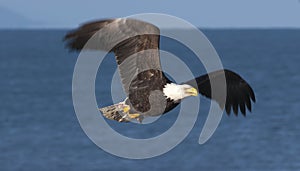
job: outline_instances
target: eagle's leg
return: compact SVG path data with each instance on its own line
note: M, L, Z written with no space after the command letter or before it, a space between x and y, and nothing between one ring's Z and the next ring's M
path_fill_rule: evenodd
M137 113L131 114L128 113L128 117L132 119L136 119L140 117L140 114Z
M105 107L99 109L103 114L103 116L109 119L118 121L119 122L128 122L133 119L135 119L140 122L143 120L143 116L141 114L137 113L130 113L130 106L126 104L123 102L120 103Z
M136 113L131 114L129 113L130 109L130 106L126 105L127 106L123 107L123 113L125 113L125 115L119 120L123 121L123 119L127 118L131 119L135 119L139 122L141 123L143 119L144 118L140 115L142 114Z
M128 115L130 108L127 104L124 108L123 106L123 113L127 113Z
M120 103L109 106L104 107L99 109L103 115L105 117L109 119L118 121L119 122L129 122L130 120L129 116L128 118L128 113L130 109L130 107L122 102Z
M121 107L122 105L122 112L123 114L122 118L119 119L118 122L129 121L131 118L129 116L130 107L127 105L122 104Z

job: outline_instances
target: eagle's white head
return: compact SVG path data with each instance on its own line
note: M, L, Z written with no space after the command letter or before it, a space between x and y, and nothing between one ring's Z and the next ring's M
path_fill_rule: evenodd
M198 96L198 90L191 86L186 84L180 85L173 83L169 83L164 86L163 91L164 95L168 98L175 101L180 100L186 97L193 96Z

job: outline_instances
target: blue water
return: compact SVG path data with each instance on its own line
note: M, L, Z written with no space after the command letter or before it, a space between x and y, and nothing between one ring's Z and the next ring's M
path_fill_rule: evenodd
M2 30L0 34L0 76L1 80L0 87L0 170L151 170L155 169L186 170L300 170L300 113L300 95L299 91L300 83L299 67L300 63L300 30L204 30L206 35L218 51L224 66L241 74L252 86L256 93L257 102L253 107L253 112L244 117L224 116L217 130L210 140L203 145L198 145L198 138L204 122L209 103L205 98L201 98L201 107L199 116L195 126L186 139L171 151L161 156L144 160L132 160L120 158L105 152L99 148L85 135L78 122L72 105L72 75L78 53L69 53L64 47L62 40L65 30L20 30L8 31ZM137 129L136 125L109 122L115 129L126 135L142 138L151 137L159 134L169 128L177 116L178 108L160 118L157 124L145 125ZM107 75L97 78L96 87L97 100L100 106L108 105L111 101L109 89L112 72L116 67L113 59L106 58L105 63ZM188 52L175 43L162 43L162 48L172 51L183 58ZM192 59L185 60L196 74L204 74L204 68Z

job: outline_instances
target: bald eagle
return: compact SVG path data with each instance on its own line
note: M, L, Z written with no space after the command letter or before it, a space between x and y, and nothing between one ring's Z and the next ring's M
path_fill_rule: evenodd
M140 122L147 116L157 116L166 113L174 108L185 98L191 96L197 96L198 92L208 98L215 100L223 110L225 108L228 115L233 111L236 116L238 113L238 107L244 116L246 115L246 108L251 112L251 101L255 103L255 96L254 92L248 83L240 76L232 71L228 70L219 70L198 77L182 84L178 84L171 81L162 71L160 63L159 46L160 36L160 32L159 28L152 24L142 21L134 19L119 18L117 19L110 19L87 23L74 30L66 34L65 39L68 48L72 50L102 50L114 53L118 66L123 88L125 90L127 97L124 101L110 106L104 107L99 109L106 118L122 122L127 122L135 119ZM219 91L215 92L216 96L212 97L211 86L211 82L219 79L225 75L226 81L226 95L225 101L218 98ZM90 39L94 40L92 44L86 45Z

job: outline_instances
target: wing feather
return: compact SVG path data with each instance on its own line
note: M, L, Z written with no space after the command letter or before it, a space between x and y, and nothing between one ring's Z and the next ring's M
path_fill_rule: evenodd
M67 47L72 50L79 50L86 49L110 51L115 52L116 59L118 66L120 76L122 81L123 87L127 95L129 95L129 88L133 80L138 81L135 77L137 77L137 74L147 70L153 69L158 70L161 72L158 76L165 77L161 70L159 51L160 30L154 25L143 21L132 19L121 18L117 19L109 19L87 23L81 26L77 29L70 32L64 37L67 42Z
M212 99L211 88L211 82L209 81L216 81L221 80L221 79L224 75L222 74L225 74L226 84L226 99L225 106L224 105L222 101L220 95L221 97L222 92L218 91L218 88L216 91L213 100L216 100L222 108L225 107L226 114L227 112L228 116L232 110L235 115L239 114L238 113L238 109L240 109L241 113L246 116L246 107L251 113L251 99L254 103L256 101L254 92L253 90L247 82L240 76L234 72L229 70L219 70L198 77L193 80L191 80L187 82L186 83L198 88L198 91L203 95L208 98ZM217 86L221 86L223 85L219 85Z

